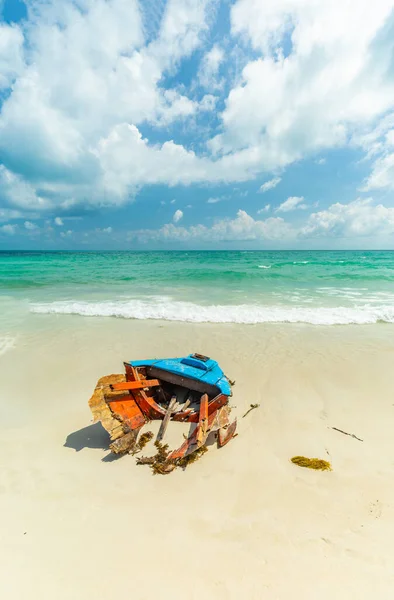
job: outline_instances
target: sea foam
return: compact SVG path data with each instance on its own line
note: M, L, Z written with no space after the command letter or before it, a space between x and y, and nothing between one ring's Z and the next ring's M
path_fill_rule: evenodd
M234 323L245 324L268 323L305 323L320 325L368 324L380 322L394 323L394 306L324 307L285 306L237 305L211 305L207 306L161 298L144 300L131 299L127 300L94 302L80 301L58 301L50 303L40 303L32 304L30 310L35 313L76 315L98 317L112 317L143 320L147 319L186 322L201 323Z

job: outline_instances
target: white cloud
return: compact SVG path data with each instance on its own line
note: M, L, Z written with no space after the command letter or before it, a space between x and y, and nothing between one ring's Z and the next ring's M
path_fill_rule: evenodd
M97 228L95 229L95 233L102 234L110 234L113 232L113 228L110 226L106 228Z
M200 85L210 89L216 89L221 87L223 83L222 80L217 79L220 66L224 59L224 52L222 48L216 44L204 55L204 56L201 62L198 75Z
M29 221L25 221L24 223L24 227L28 230L31 231L33 231L39 228L38 227L36 224Z
M175 204L176 203L176 199L172 199L170 202L170 204Z
M180 209L176 210L173 216L173 220L175 224L176 223L180 221L183 217L183 213Z
M224 152L250 147L273 154L278 164L288 164L320 149L345 145L357 129L374 124L374 120L394 105L394 86L389 75L392 38L390 27L384 27L392 13L393 5L392 0L379 0L375 3L360 0L355 11L353 3L339 0L282 0L262 2L258 0L237 0L231 11L232 32L246 38L260 56L246 65L240 82L230 92L222 118L224 130L212 143L213 150ZM290 53L285 57L285 44L290 43Z
M280 177L276 177L262 184L259 190L262 193L264 193L270 190L275 188L281 181L281 179Z
M23 213L17 210L6 208L0 208L0 222L8 221L10 220L23 218Z
M360 238L373 240L377 238L387 244L394 234L394 209L380 204L375 205L372 199L358 199L348 204L335 203L324 210L309 215L301 225L296 226L280 217L271 217L264 219L253 219L245 210L239 210L235 218L227 218L218 220L210 227L200 224L188 227L182 227L170 222L157 230L143 230L129 232L128 239L147 243L157 242L170 243L196 243L237 242L253 241L260 242L267 241L286 246L290 243L294 246L308 239L313 239L317 241L328 237L353 243L354 248L358 246Z
M9 87L13 82L17 76L23 69L24 62L23 55L23 35L19 27L15 25L9 25L2 23L0 26L0 89Z
M391 187L393 182L388 130L368 142L368 136L394 108L394 85L392 75L392 0L360 0L355 11L354 3L341 0L236 0L231 6L231 31L223 47L208 41L209 28L217 7L217 0L169 0L154 28L142 24L141 14L152 4L135 0L47 0L29 5L29 21L23 27L0 25L0 86L11 86L0 113L0 152L5 166L0 166L0 185L8 205L33 210L61 207L69 208L79 203L106 205L130 202L141 187L148 184L187 185L194 183L246 181L262 173L275 173L295 161L329 148L354 145L374 154L375 163L365 189ZM203 57L197 75L210 92L201 98L201 88L174 83L180 63L198 49ZM206 115L205 148L198 144L182 145L185 119L191 127L203 112L212 110L224 106L216 114ZM226 54L240 46L254 48L241 73L237 71ZM221 85L220 73L225 71L230 90L227 97ZM149 131L149 140L142 137L140 131Z
M37 194L33 185L25 181L19 176L10 171L0 164L0 185L2 197L9 203L22 208L35 209L43 209L51 207L51 203Z
M191 116L199 109L198 103L179 93L176 88L164 89L160 84L162 77L175 68L181 59L189 56L202 42L202 34L208 29L207 12L212 0L168 0L157 39L145 45L138 0L84 0L81 8L70 0L59 3L53 0L36 3L30 12L29 26L24 29L25 44L29 51L29 60L18 62L14 87L2 107L0 119L0 150L10 174L17 167L21 173L13 176L31 187L32 204L40 203L40 195L36 190L46 188L47 194L55 204L71 206L88 198L93 202L109 204L113 200L109 191L103 188L101 169L96 152L100 140L108 137L115 126L122 123L136 125L146 122L160 126ZM9 57L15 55L23 40L21 30L7 26L1 31L0 54L6 54L4 61L0 57L0 77L8 77L10 69L3 64L15 64ZM210 99L206 98L202 109L207 110ZM28 180L34 171L34 183ZM123 201L130 192L125 189ZM115 193L114 203L120 202Z
M394 234L394 208L386 207L382 204L374 205L372 198L366 199L358 199L348 204L335 203L326 210L311 214L306 224L301 230L301 235L308 237L322 237L326 236L335 237L347 237L354 238L368 236L385 236Z
M223 199L220 197L209 197L207 201L208 204L215 204L221 201Z
M218 101L218 97L211 94L208 94L204 95L199 104L199 110L202 112L207 112L212 111L215 109L217 101Z
M367 191L386 188L394 191L394 152L383 155L376 159L373 165L372 171L365 184L361 189L363 191Z
M302 210L307 208L307 206L304 202L304 197L300 197L294 196L293 197L289 197L286 201L282 203L277 207L275 211L278 212L288 212L292 211L296 209L302 209Z
M65 232L60 232L60 236L63 238L65 238L69 237L73 235L73 230L68 230Z
M325 158L322 158L318 159L314 162L318 165L322 165L326 164L326 160Z
M269 212L271 207L271 206L272 205L268 204L263 207L263 208L258 210L257 213L257 214L261 214L267 212Z
M291 239L294 234L291 226L281 218L277 217L264 220L255 220L243 210L239 210L235 219L222 219L217 221L211 228L201 224L187 228L178 226L171 223L164 225L160 230L142 230L129 233L129 238L145 242L157 241L168 242L188 242L192 241L199 242L238 241L269 240L276 240Z
M54 220L55 224L58 226L62 226L64 225L63 221L60 217L56 217Z
M17 233L18 226L16 225L7 224L0 227L0 232L9 235L15 235L16 231Z

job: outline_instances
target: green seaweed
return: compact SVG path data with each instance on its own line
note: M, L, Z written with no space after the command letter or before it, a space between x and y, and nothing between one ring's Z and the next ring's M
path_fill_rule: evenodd
M200 459L208 450L207 446L202 446L191 453L181 458L177 459L176 464L177 468L178 467L186 468L188 465L193 463Z
M321 459L315 458L309 458L301 456L296 456L291 459L292 463L302 467L318 470L327 471L331 471L332 469L331 464L327 461Z

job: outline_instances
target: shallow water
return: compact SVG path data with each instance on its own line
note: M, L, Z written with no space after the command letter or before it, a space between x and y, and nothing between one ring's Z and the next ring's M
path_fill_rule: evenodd
M302 322L316 324L362 324L378 322L394 323L394 251L202 251L198 252L64 252L45 253L15 252L0 253L0 299L3 317L7 314L7 321L18 312L31 312L142 319L160 319L174 321L255 323L262 322Z

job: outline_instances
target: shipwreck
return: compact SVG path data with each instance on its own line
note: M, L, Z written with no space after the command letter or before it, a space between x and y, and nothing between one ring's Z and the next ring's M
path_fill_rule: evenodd
M154 472L165 474L180 466L185 466L207 451L207 438L212 432L220 448L224 446L236 435L237 420L230 421L230 411L229 400L232 394L231 383L215 360L209 357L196 353L180 358L159 359L124 362L125 374L110 375L103 377L99 380L89 403L95 421L100 421L111 437L110 450L116 454L137 454L154 435L150 432L142 433L143 426L154 420L162 420L155 442L157 452L155 456L138 458L136 463L150 465ZM189 435L176 450L171 450L163 442L166 430L170 421L187 422L191 424Z

